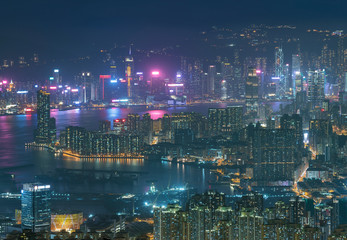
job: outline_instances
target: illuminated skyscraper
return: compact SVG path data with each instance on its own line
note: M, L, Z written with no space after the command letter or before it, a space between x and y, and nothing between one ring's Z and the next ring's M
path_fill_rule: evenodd
M207 93L210 95L214 95L215 91L215 86L216 70L216 66L214 65L210 65L208 69L207 87Z
M321 106L322 102L325 98L324 90L325 82L325 71L323 70L317 70L315 71L309 71L308 74L308 101L311 102L312 106L313 107L317 106Z
M152 71L151 75L150 90L151 94L156 95L161 95L165 94L165 80L164 80L162 75L161 72L157 71Z
M292 57L292 73L293 93L294 97L297 90L295 89L302 86L297 86L296 81L299 74L301 77L301 69L300 64L301 66L300 59L300 55L298 54L293 54Z
M111 96L109 96L110 91L108 90L111 90L107 88L108 83L110 83L111 79L111 75L100 75L99 78L99 89L97 98L100 100L111 100Z
M343 79L344 65L344 44L343 39L344 41L344 35L342 30L341 30L333 32L338 36L337 57L337 72L340 77L340 79Z
M279 79L279 80L276 87L276 94L278 98L282 98L285 96L286 90L287 85L285 76L284 75L284 58L283 51L281 47L277 47L275 50L275 77Z
M233 68L234 81L233 82L233 98L238 99L245 94L245 86L244 82L242 78L242 70L239 58L239 49L235 49L234 55Z
M222 89L225 85L226 91L226 97L233 97L233 88L235 87L234 84L233 70L233 66L228 62L223 62L221 68L222 66L222 76L224 83L222 82ZM223 93L223 89L222 90L222 94Z
M303 87L302 76L301 72L295 72L293 79L293 94L294 98L295 98L297 94L303 91Z
M188 89L191 96L194 96L201 97L202 93L204 93L204 88L203 90L204 84L202 80L203 80L203 66L201 62L202 61L196 60L193 65L192 68L192 72L191 81L189 82Z
M51 119L50 121L50 94L42 90L41 90L37 92L37 128L35 131L35 142L38 143L49 143L50 141L50 134L55 129L49 129L55 127L55 125Z
M256 115L258 111L258 100L259 82L256 71L256 68L250 67L248 70L248 76L246 80L245 90L246 108L246 112L252 114L252 115Z
M60 73L59 69L54 69L53 74L54 81L54 85L58 87L60 85L62 85L62 81L60 80L62 80L59 71Z
M134 73L134 60L131 54L131 47L130 45L129 52L129 57L128 55L125 59L125 75L127 86L127 94L128 98L131 98L132 96L132 81Z
M51 194L50 185L44 185L37 183L33 183L31 184L24 184L23 187L21 201L21 207L22 213L21 218L22 229L29 229L35 232L39 232L43 231L48 232L50 231L51 223L51 211L50 206Z

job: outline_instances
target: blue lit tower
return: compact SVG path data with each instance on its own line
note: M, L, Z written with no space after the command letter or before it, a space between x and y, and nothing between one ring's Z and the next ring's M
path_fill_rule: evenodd
M51 211L50 206L51 194L50 185L43 185L39 183L29 183L23 185L23 189L21 192L21 207L22 213L21 217L22 229L29 229L35 232L42 232L40 231L48 232L50 231L51 219Z

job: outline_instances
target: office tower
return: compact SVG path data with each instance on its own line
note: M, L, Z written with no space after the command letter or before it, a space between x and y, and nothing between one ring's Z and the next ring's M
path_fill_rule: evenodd
M340 77L340 80L343 79L344 67L344 49L345 51L344 44L344 35L342 30L338 31L335 31L336 34L338 38L337 49L337 73Z
M41 90L37 92L37 128L35 131L35 142L38 143L49 143L54 134L55 135L54 130L55 132L55 120L50 120L50 94L42 90Z
M223 100L227 99L228 95L227 94L227 84L226 80L222 80L221 83L221 92L220 96L221 100Z
M224 87L225 89L225 98L228 98L233 97L233 88L237 86L234 86L233 67L229 62L224 62L226 63L222 63L222 77L224 82L222 82L222 93L224 94ZM224 97L224 95L222 96Z
M208 73L203 72L201 75L201 87L202 93L205 97L208 93L208 88L207 90L208 82Z
M308 97L308 101L311 102L313 108L317 106L321 107L322 102L325 98L324 90L325 82L325 71L323 70L317 70L315 71L309 71L308 74L308 91L307 95Z
M105 133L111 131L111 122L107 120L102 120L104 121L99 121L99 131Z
M56 139L56 119L54 118L50 118L49 121L48 128L49 134L48 132L49 136L49 143L54 143Z
M111 100L111 96L108 94L111 89L107 88L108 83L110 83L111 77L111 75L100 75L99 78L99 83L98 90L99 90L97 94L97 99L102 101L107 100L105 101Z
M234 82L233 86L235 86L233 89L233 98L238 99L240 99L242 95L243 97L245 93L245 85L242 76L242 69L239 58L239 49L235 49L234 54L234 58L233 65L234 69L233 70L234 78Z
M291 72L290 74L289 64L285 64L284 67L283 75L284 81L285 91L284 98L288 98L289 97L291 93L290 91L292 88L291 79L292 81Z
M260 216L257 212L252 209L243 209L240 214L238 218L238 239L250 239L254 240L261 239L262 235L263 217Z
M298 93L299 94L303 91L303 87L302 76L300 72L296 72L294 75L293 80L294 78L293 83L293 96L295 100Z
M59 87L57 86L62 85L62 80L60 74L60 70L58 69L54 69L53 74L53 86Z
M275 77L279 80L277 85L276 88L276 94L278 98L284 98L286 93L286 85L287 87L286 79L284 75L284 57L282 47L276 47L275 50Z
M34 232L39 232L43 231L48 232L50 231L51 223L51 211L50 206L51 194L50 185L43 185L39 183L29 183L23 185L21 201L22 217L21 221L22 225L22 229L29 229Z
M295 131L292 129L255 129L253 143L253 156L255 164L254 169L254 178L258 183L259 185L264 184L266 185L271 183L290 186L294 180L294 171L297 161L295 157L296 145Z
M115 60L112 59L110 62L109 69L110 72L109 72L111 76L111 80L116 80L117 78L117 68Z
M249 68L248 69L248 75L246 80L245 91L246 111L246 113L256 116L258 112L258 100L259 82L256 71L256 68L251 67Z
M188 78L188 61L187 57L185 57L181 56L180 59L180 68L182 75L183 82L184 80L185 82Z
M127 86L127 94L128 98L131 98L133 94L132 93L132 83L134 72L134 60L131 54L131 45L129 49L129 54L125 59L125 75Z
M181 211L181 208L177 205L173 205L169 204L166 208L156 207L154 210L154 239L159 240L161 240L182 239L183 238L179 238L180 234L180 225L183 224L180 220L179 215L179 211Z
M151 115L148 113L147 113L142 116L142 119L140 123L140 133L143 137L144 136L145 143L150 144L152 143L152 129L153 131Z
M210 108L208 111L208 119L210 135L212 136L216 136L221 134L226 135L236 132L242 129L243 125L243 107L241 106L229 106L226 108Z
M95 96L94 98L95 91L94 93L92 87L93 83L95 85L93 77L91 73L89 72L83 72L79 75L81 76L82 88L82 102L85 103L86 103L92 100L95 100Z
M296 140L296 144L298 147L298 149L301 149L303 146L303 131L302 118L301 116L297 114L293 114L292 116L287 115L289 114L284 114L280 119L280 125L281 129L294 129L295 138Z
M151 72L150 89L150 93L153 95L164 95L165 93L165 81L163 78L163 74L158 71L153 71Z
M300 55L298 54L293 54L292 57L292 82L294 97L295 95L295 91L297 91L296 88L300 88L300 92L301 90L301 84L297 84L299 85L298 87L296 82L299 74L300 76L301 74L301 62Z
M214 65L210 65L208 68L207 86L207 93L211 96L215 94L215 89L216 73L216 66Z
M201 97L203 93L203 70L203 65L200 60L195 60L193 64L192 74L190 83L189 84L189 93L193 96L201 98Z

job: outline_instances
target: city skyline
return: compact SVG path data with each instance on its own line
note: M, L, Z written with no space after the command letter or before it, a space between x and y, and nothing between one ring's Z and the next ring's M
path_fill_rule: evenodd
M15 240L29 239L180 240L266 240L286 239L339 240L347 238L347 31L346 4L343 0L243 1L136 1L31 1L16 0L2 3L0 23L0 239Z

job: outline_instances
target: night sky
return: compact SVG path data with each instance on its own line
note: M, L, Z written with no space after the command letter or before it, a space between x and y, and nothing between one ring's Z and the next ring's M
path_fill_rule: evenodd
M345 29L347 21L347 16L345 12L347 7L347 1L341 0L289 0L285 1L279 0L234 0L224 1L166 0L132 1L106 0L92 1L88 0L34 1L12 0L10 1L2 1L0 10L0 56L4 57L19 54L26 54L34 51L47 54L75 52L80 53L95 46L100 47L104 44L135 42L151 42L157 44L186 37L193 31L200 31L215 25L229 25L237 27L252 23L281 24L293 24L301 26L332 26L338 29Z

